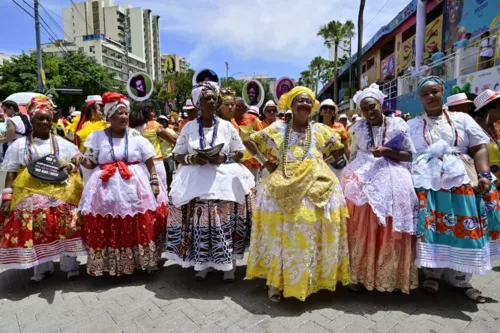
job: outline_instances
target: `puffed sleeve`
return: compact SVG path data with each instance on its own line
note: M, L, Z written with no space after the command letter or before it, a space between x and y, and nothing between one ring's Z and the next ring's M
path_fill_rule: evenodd
M136 137L139 142L140 147L141 151L141 161L144 162L156 156L156 153L154 148L150 141L149 141L145 138L141 136Z
M341 141L340 134L324 124L316 123L314 125L316 129L313 133L321 151L324 156L329 156L334 151L345 148Z
M180 133L175 146L173 150L173 153L180 155L184 155L188 154L188 142L189 130L188 132L189 126L189 122L187 125L183 127L183 129Z
M85 147L87 148L84 155L87 159L91 161L95 164L98 164L98 161L100 145L99 139L100 135L99 133L103 131L93 131L87 138L84 144Z
M272 149L278 149L278 144L279 146L282 140L279 137L279 133L277 130L277 125L273 124L266 128L257 132L252 133L249 138L256 143L258 147L260 152L264 153ZM276 141L279 140L279 142Z
M489 139L482 129L477 123L474 119L467 114L463 113L463 119L465 131L467 136L469 140L469 144L468 148L474 147L483 144L487 144L491 141Z
M229 136L230 144L230 151L232 152L243 151L246 149L245 148L239 135L235 128L233 127L231 123L229 123L227 127L228 127Z
M70 162L72 158L81 153L77 146L70 142L60 137L56 136L56 140L58 141L59 149L60 147L61 159L66 162Z
M6 172L18 172L18 171L22 164L21 159L21 150L24 154L24 149L26 140L21 138L13 142L8 148L6 152L2 163L0 166L0 170Z

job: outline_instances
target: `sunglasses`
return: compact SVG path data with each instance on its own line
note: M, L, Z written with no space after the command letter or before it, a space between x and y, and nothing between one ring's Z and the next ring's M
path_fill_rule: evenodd
M324 106L320 108L322 109L320 110L327 110L334 111L337 109L333 106Z
M267 110L266 108L266 112L271 113L277 113L277 109L272 109L268 108Z

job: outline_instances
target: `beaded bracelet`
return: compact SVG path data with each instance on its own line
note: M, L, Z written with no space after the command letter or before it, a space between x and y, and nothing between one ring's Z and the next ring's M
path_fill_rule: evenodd
M477 174L478 179L485 178L486 178L491 181L493 180L492 176L490 172L481 172Z
M13 188L5 188L2 192L2 194L12 194L13 192Z
M228 153L230 154L226 154L226 162L224 163L229 164L233 163L233 160L232 153Z
M189 154L191 155L188 155L188 164L191 165L193 164L192 158L195 156L193 154Z
M4 193L6 194L2 194L2 201L11 201L12 199L12 194L10 194Z

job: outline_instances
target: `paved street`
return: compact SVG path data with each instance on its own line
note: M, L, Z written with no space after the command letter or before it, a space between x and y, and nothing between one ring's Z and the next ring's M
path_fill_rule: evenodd
M151 278L143 272L132 277L116 278L109 277L91 278L84 273L86 268L82 261L81 271L82 277L74 282L66 282L63 274L58 272L40 285L28 285L32 270L19 271L11 270L0 272L0 332L46 333L93 332L195 332L200 333L223 332L260 332L295 333L349 332L353 333L376 332L406 333L415 332L439 333L458 332L500 332L500 303L477 305L456 294L447 287L443 287L440 294L434 298L416 290L412 295L372 293L351 294L343 287L335 293L325 292L313 296L305 303L295 300L286 300L280 304L272 304L267 298L263 281L242 281L245 267L241 265L237 272L238 281L232 284L223 284L221 273L212 273L205 282L194 282L192 271L168 263L157 277ZM500 300L500 266L487 275L474 277L472 284L489 296Z

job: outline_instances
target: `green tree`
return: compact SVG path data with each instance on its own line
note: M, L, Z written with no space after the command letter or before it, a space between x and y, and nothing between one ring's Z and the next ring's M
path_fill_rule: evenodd
M311 62L309 66L309 70L314 78L314 89L316 96L318 92L318 87L320 79L321 74L323 73L325 69L327 64L327 60L319 56L316 56Z
M344 23L339 21L333 20L324 25L321 26L319 31L317 35L323 37L325 45L329 48L334 48L334 61L335 65L334 74L335 83L334 90L334 97L335 101L338 101L337 77L338 73L338 51L339 45L347 39L353 38L354 34L355 25L352 21L348 20Z
M300 73L300 75L301 75L298 81L298 85L307 87L313 89L314 87L314 79L313 75L310 70L306 70Z
M105 67L96 63L95 60L81 53L75 52L70 52L62 58L55 57L44 54L42 55L46 80L46 92L49 91L54 95L54 102L58 105L63 107L67 111L71 105L79 109L87 95L100 95L107 91L119 91L124 92L124 85L118 81L114 79L114 75ZM3 100L11 94L18 92L36 92L38 88L37 70L36 53L28 54L23 53L18 57L12 59L12 61L4 63L0 68L0 100ZM58 93L52 89L77 88L82 89L82 94L73 95Z
M192 85L192 79L195 73L193 70L189 69L188 72L182 73L177 73L167 74L164 79L165 83L169 83L173 89L171 93L165 88L159 91L158 98L166 101L171 100L175 101L176 109L180 111L188 99L191 99Z

